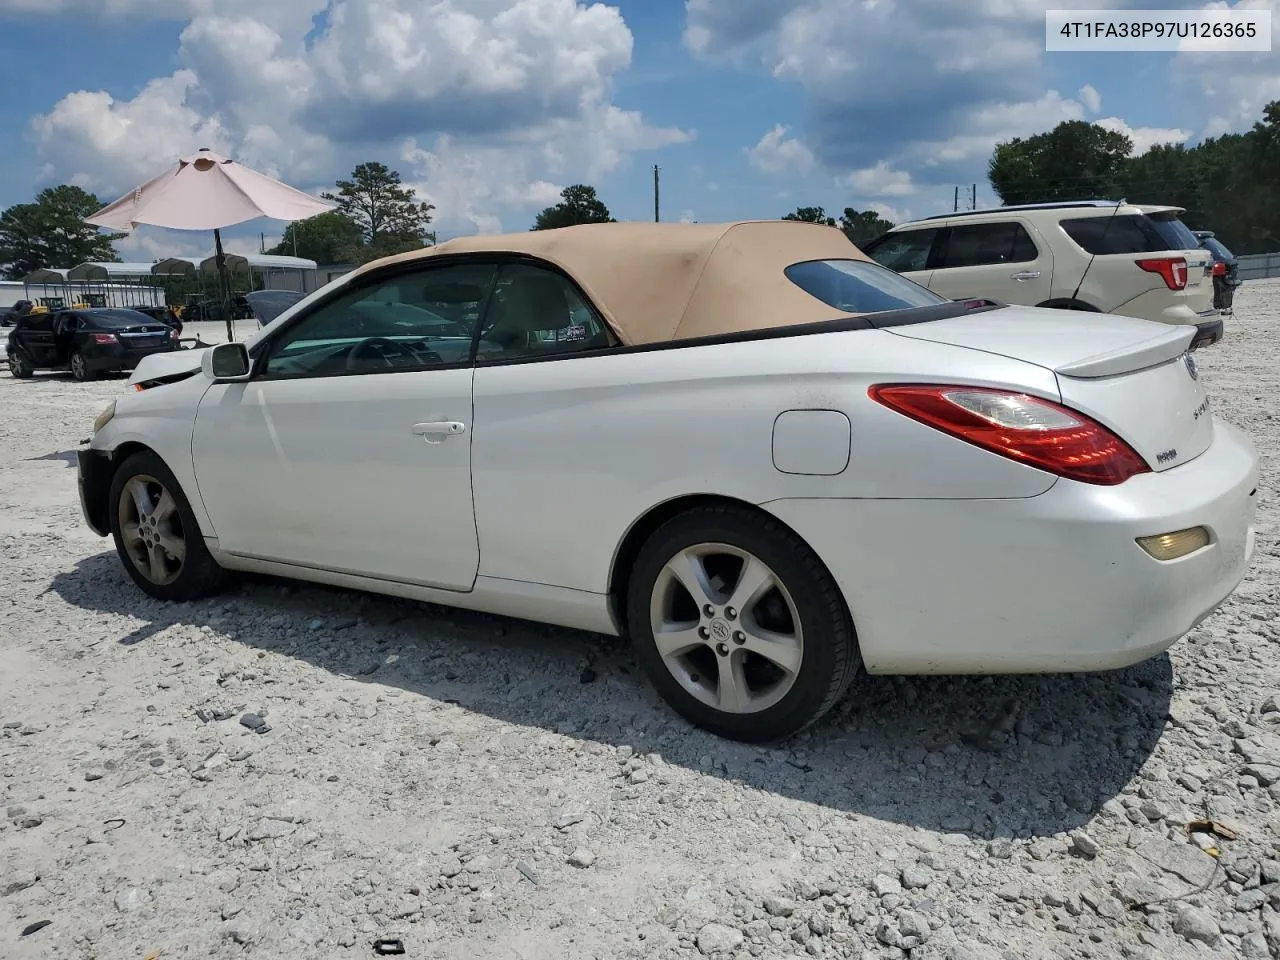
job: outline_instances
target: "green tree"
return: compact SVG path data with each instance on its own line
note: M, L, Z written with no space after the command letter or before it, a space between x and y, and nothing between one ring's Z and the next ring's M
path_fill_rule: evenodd
M823 207L817 207L800 207L796 210L783 216L781 220L796 221L821 224L829 226L836 226L836 219L827 216Z
M35 270L44 268L65 269L84 262L117 262L119 258L112 244L124 234L105 234L83 220L104 206L97 197L76 186L62 185L42 190L32 203L14 205L0 213L0 264L7 279L19 279Z
M297 256L313 260L318 263L338 263L361 262L366 250L363 232L360 225L344 213L332 211L288 224L280 243L267 252L274 255Z
M1026 138L1015 138L997 145L988 166L988 179L1004 205L1047 201L1117 197L1133 146L1131 139L1126 135L1083 121L1063 121L1051 131Z
M339 212L359 226L365 247L372 249L398 248L415 249L434 241L434 235L428 228L432 220L433 203L419 201L411 188L404 187L399 173L378 162L368 162L356 166L350 179L336 181L337 193L323 193L323 198L337 202Z
M892 228L894 224L873 211L869 210L860 212L850 207L846 207L840 219L839 225L841 229L852 242L856 244L874 239Z
M561 201L555 205L547 207L538 214L532 230L544 230L588 223L616 222L605 204L598 198L595 188L589 185L578 184L565 187L561 192Z

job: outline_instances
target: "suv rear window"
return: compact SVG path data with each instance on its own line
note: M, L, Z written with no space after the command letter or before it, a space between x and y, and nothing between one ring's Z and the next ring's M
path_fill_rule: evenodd
M860 314L936 305L950 302L926 288L876 263L858 260L819 260L796 263L786 268L785 273L788 279L817 299L841 311Z
M1213 255L1215 259L1223 261L1230 261L1235 259L1233 255L1228 248L1215 238L1209 237L1200 241L1201 245Z
M1185 224L1174 215L1108 215L1103 215L1061 220L1061 227L1073 241L1089 254L1104 255L1154 252L1166 250L1193 250L1199 247L1199 241Z

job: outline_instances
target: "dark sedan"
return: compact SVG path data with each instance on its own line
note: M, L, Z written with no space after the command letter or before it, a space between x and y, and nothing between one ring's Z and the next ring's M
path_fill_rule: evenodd
M1235 290L1241 283L1238 276L1239 265L1236 256L1218 240L1212 231L1194 231L1201 247L1209 251L1213 259L1212 275L1214 287L1214 309L1231 310Z
M69 370L76 380L84 381L106 372L132 370L145 355L179 349L178 330L131 309L119 308L89 308L28 315L20 318L8 335L7 353L12 376L19 378L31 377L36 370Z

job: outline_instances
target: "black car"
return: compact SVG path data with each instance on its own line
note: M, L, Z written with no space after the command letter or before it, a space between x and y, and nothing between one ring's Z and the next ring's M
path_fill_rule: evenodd
M1235 290L1240 284L1238 259L1217 239L1212 231L1194 231L1200 246L1212 254L1213 262L1212 273L1214 288L1214 309L1231 310Z
M132 370L145 355L179 349L178 331L135 310L123 308L89 308L28 315L20 318L8 335L7 353L12 376L19 378L31 377L37 369L69 370L76 380L84 381L109 371Z

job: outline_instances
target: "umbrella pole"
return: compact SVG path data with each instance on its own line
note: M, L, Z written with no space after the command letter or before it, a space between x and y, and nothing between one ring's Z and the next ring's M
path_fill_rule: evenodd
M219 294L227 327L228 342L234 342L235 338L230 299L229 283L227 275L226 264L219 229L215 228L214 232L216 265L217 269Z

